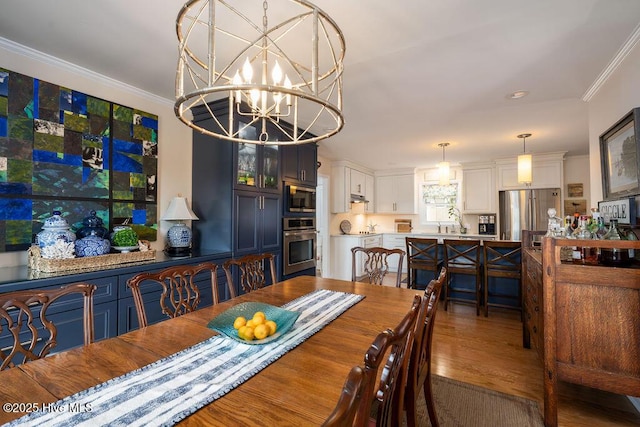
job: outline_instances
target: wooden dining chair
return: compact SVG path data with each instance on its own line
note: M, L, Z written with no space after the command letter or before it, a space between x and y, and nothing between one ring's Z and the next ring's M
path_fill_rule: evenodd
M414 427L418 425L417 410L419 394L422 388L431 425L435 427L439 425L435 409L431 384L431 357L433 332L439 299L447 276L446 267L443 267L437 279L431 280L424 293L426 308L417 319L414 342L409 362L407 386L405 394L405 407L407 415L407 427Z
M444 289L445 311L447 310L449 302L452 301L475 305L477 315L480 315L480 306L482 302L482 248L480 240L470 239L444 239L445 255L445 265L447 269L447 278ZM471 295L471 298L465 298L464 295Z
M518 310L523 320L522 300L522 269L521 242L517 241L492 241L486 240L483 245L484 285L484 313L487 318L490 306ZM505 288L501 289L497 289L498 283L491 280L493 278L507 279L500 282ZM506 303L513 300L512 304Z
M93 297L97 286L92 284L84 283L75 283L54 289L38 289L9 292L0 294L0 332L8 331L12 339L12 343L9 348L0 349L0 370L13 367L21 363L25 363L42 358L48 355L57 344L57 327L47 316L47 312L55 302L66 296L74 294L83 295L83 315L84 345L90 344L94 339Z
M396 256L397 266L396 287L401 287L402 275L402 269L405 252L401 249L388 249L380 247L365 248L363 247L352 247L352 282L365 280L372 284L382 285L384 278L389 271L389 262ZM363 266L364 276L358 278L357 276L359 262Z
M420 281L424 287L433 279L436 279L440 265L441 260L439 258L438 239L432 238L425 238L405 237L406 244L407 266L407 287L417 289L419 284L418 275L420 271L425 271L421 274Z
M244 293L248 293L263 287L269 284L273 284L277 282L275 263L275 258L273 254L269 253L254 255L247 255L240 258L228 260L223 264L223 268L227 277L227 281L232 287L234 282L233 277L233 266L237 266L239 278L239 286L238 290ZM267 283L267 278L265 264L267 261L269 265L271 283Z
M159 303L163 314L170 318L174 318L192 311L196 310L200 302L200 290L194 279L201 273L209 273L212 288L213 304L217 304L219 300L217 273L218 266L213 263L208 262L197 265L181 265L169 267L159 272L148 272L140 273L131 278L126 282L132 291L140 328L148 326L148 322L143 295L149 295L148 288L153 285L161 287L162 291L159 297ZM236 297L232 286L228 284L231 297ZM151 295L157 295L154 291Z
M323 427L350 427L355 426L356 417L367 385L370 381L367 377L364 370L361 366L357 365L351 369L348 375L339 398L338 402L333 411L323 424Z
M335 409L325 421L324 426L367 426L373 423L377 426L401 426L404 415L404 394L407 383L408 365L410 354L413 344L416 322L426 309L426 301L424 296L416 295L410 310L393 330L389 329L379 333L365 354L363 367L355 366L350 372Z

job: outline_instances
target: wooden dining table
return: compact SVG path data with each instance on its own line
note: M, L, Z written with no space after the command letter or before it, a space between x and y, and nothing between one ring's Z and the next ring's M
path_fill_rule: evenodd
M0 415L0 422L6 422L24 415L28 404L46 405L159 360L214 336L218 333L207 327L209 321L236 304L255 301L279 306L318 289L324 289L364 295L364 299L347 310L329 324L240 385L182 420L179 425L197 425L228 426L234 425L287 426L320 425L331 412L336 404L348 372L354 365L363 363L364 354L378 333L397 325L410 308L414 295L420 291L308 276L300 276L176 318L166 320L122 335L56 354L0 372L0 401L4 404Z

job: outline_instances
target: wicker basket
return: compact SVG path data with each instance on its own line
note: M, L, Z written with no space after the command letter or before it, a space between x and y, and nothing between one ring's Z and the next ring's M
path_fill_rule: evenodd
M37 271L54 273L64 271L97 268L114 265L151 260L155 259L156 250L108 254L98 256L62 259L47 259L41 257L39 246L33 246L28 249L28 258L29 268Z

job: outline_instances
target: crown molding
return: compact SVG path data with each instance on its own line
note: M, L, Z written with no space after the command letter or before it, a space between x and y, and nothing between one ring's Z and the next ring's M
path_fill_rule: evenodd
M108 87L120 90L148 100L152 102L172 107L174 105L173 101L143 90L133 86L98 73L69 62L53 56L14 42L0 36L0 48L42 63L61 69L65 71L97 82Z
M601 73L583 96L582 101L589 102L598 91L626 58L640 40L640 23L634 30L630 36L622 46L607 66Z

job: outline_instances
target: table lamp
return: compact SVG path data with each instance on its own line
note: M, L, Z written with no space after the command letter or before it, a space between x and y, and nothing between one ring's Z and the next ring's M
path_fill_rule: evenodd
M170 203L161 220L172 221L178 221L168 230L167 239L167 245L165 251L169 256L183 256L191 254L192 233L191 229L183 222L187 220L197 220L199 219L188 206L186 198L178 196L173 198Z

